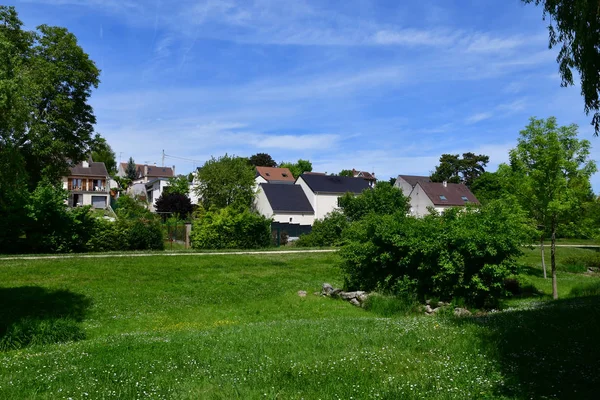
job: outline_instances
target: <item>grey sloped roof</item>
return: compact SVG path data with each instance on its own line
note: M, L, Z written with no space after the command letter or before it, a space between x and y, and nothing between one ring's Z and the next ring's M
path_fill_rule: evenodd
M70 168L71 176L87 176L102 177L106 177L109 175L105 166L104 162L89 162L89 167L83 167L83 163L80 163Z
M358 194L365 190L370 188L368 181L362 178L349 177L343 176L334 176L310 174L301 174L302 178L310 188L314 192L343 194L349 192Z
M413 187L418 183L423 182L431 182L430 177L426 176L421 176L403 175L399 175L398 177L403 179L407 182Z
M468 203L479 204L478 200L469 189L466 185L462 184L447 183L445 187L443 183L433 182L419 182L419 184L427 195L435 205L461 206ZM444 196L445 200L444 200L439 196ZM467 200L463 200L464 196Z
M261 184L260 188L265 194L274 212L294 212L315 213L301 186L297 185L269 183L271 184Z

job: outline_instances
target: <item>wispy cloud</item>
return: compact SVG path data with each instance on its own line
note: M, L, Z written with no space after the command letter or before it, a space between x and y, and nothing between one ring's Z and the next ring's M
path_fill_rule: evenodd
M470 116L466 118L465 122L468 124L474 124L488 119L492 117L494 115L490 112L483 112L481 113L477 113Z

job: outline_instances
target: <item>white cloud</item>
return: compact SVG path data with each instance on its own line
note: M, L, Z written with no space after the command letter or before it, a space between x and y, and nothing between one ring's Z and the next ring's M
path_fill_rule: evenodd
M492 52L496 53L502 51L514 49L526 43L524 39L518 36L506 37L505 38L499 37L491 37L487 34L475 34L465 41L469 42L466 48L466 52L481 52L479 53Z
M473 124L490 118L494 115L490 112L483 112L481 113L477 113L472 115L467 118L466 118L465 122L468 124Z

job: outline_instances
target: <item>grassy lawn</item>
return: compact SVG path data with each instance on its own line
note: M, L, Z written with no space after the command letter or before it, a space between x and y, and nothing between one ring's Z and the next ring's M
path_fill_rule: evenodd
M559 273L560 301L549 302L550 282L541 277L538 249L526 250L522 277L544 293L507 302L510 311L461 320L448 316L402 315L384 316L355 307L347 303L314 295L325 281L338 286L342 284L335 253L196 257L192 256L127 258L0 261L0 398L83 399L87 398L266 399L386 399L545 398L596 398L600 383L600 313L597 308L599 297L575 297L578 288L600 284L600 277L572 272L573 267L564 265ZM593 250L574 248L557 249L560 263ZM300 299L297 290L307 290L308 296Z

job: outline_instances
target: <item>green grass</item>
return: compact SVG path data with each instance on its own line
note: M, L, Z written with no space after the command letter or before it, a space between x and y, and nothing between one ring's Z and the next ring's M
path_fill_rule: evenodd
M313 295L325 281L341 287L342 281L334 253L197 257L193 256L126 258L0 261L0 340L6 344L0 351L0 398L80 399L84 398L267 399L360 399L543 398L595 398L600 382L600 351L597 342L600 332L598 277L559 271L559 290L564 300L549 302L550 282L540 277L539 251L527 250L520 279L529 281L544 292L538 296L507 301L508 311L468 319L407 313L406 305L383 299L374 302L370 310L359 309L343 301ZM557 250L560 260L590 250L563 248ZM297 290L307 290L308 296L300 299Z

